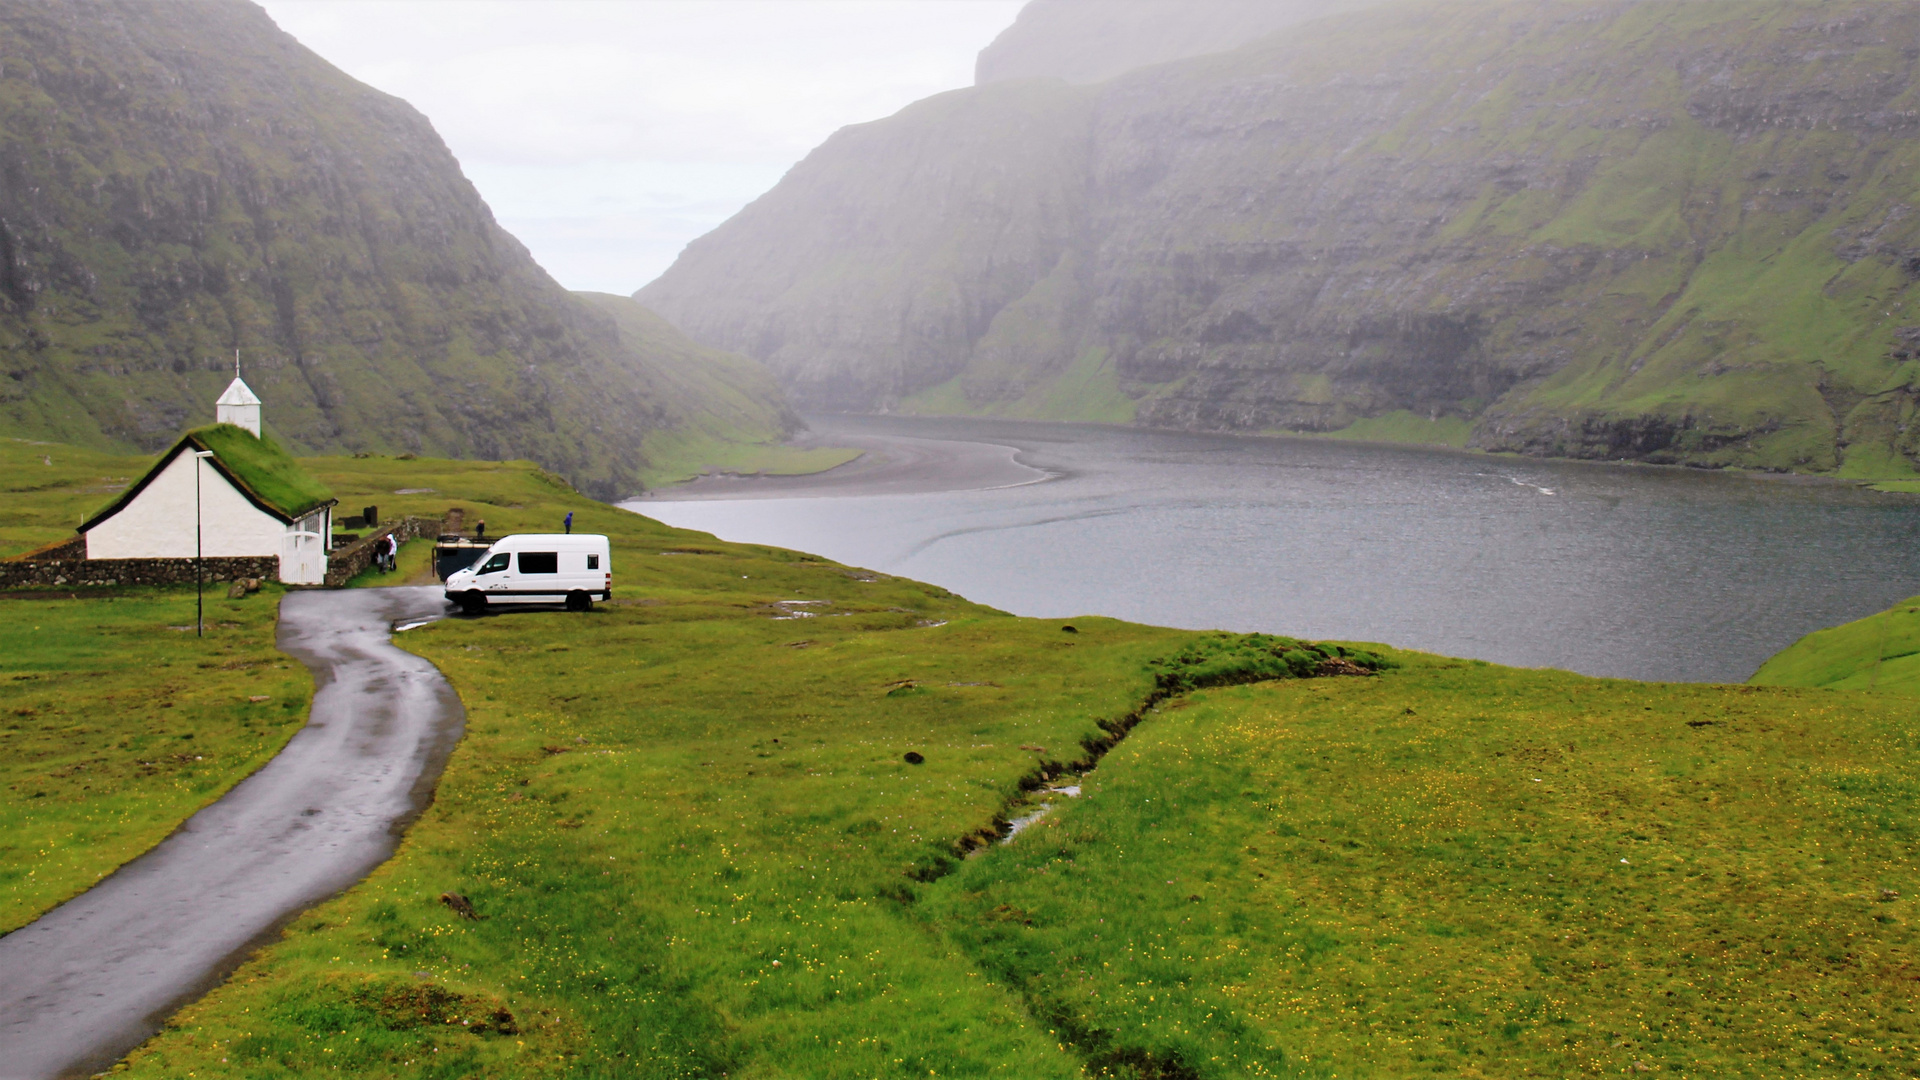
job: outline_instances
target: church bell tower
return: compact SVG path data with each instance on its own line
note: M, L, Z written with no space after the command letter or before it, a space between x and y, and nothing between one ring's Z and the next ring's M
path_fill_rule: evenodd
M236 425L249 431L256 437L261 437L261 401L240 377L240 365L239 350L235 352L235 378L216 402L216 422Z

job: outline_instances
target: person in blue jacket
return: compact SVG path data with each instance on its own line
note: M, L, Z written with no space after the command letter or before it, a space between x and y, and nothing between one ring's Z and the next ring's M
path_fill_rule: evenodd
M565 532L570 535L574 514L570 510L566 515L564 521Z

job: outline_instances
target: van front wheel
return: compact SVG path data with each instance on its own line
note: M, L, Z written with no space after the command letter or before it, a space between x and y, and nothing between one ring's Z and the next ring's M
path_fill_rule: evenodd
M568 594L566 600L566 610L574 612L585 612L590 610L592 606L591 597L584 591L575 591Z
M487 596L477 591L469 591L461 595L460 605L463 612L468 615L480 615L486 612L488 605Z

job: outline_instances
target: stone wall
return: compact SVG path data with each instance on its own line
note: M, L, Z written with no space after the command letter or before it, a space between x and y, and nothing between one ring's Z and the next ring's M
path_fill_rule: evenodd
M196 581L195 559L186 558L84 559L84 537L48 546L0 563L0 588L182 584ZM402 543L419 538L436 538L443 529L441 519L410 516L381 526L353 543L329 555L325 586L337 588L372 565L376 543L391 534ZM201 561L205 582L226 582L249 577L277 582L280 576L279 556L250 556L246 557L207 557Z
M0 587L154 585L191 583L196 580L196 560L187 558L102 559L37 559L0 561ZM205 582L214 583L244 578L279 579L279 560L277 556L252 556L248 557L210 557L200 561Z
M325 583L329 587L342 587L352 578L372 565L376 543L391 535L400 543L424 537L435 538L442 532L442 519L419 517L408 517L378 527L364 537L343 548L330 553Z

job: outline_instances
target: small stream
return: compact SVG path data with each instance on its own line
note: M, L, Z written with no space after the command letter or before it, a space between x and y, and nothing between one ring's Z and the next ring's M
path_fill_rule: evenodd
M1054 796L1077 798L1082 794L1081 784L1077 783L1041 788L1033 794L1041 800L1024 814L1010 821L1008 834L997 841L1002 845L1010 843L1024 831L1044 818L1055 808Z

